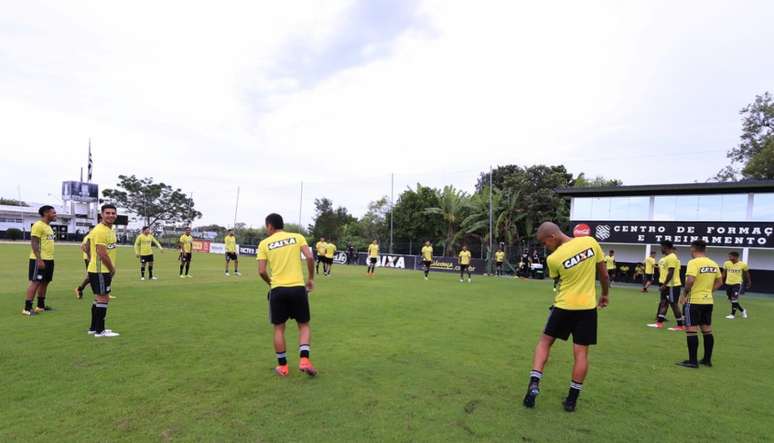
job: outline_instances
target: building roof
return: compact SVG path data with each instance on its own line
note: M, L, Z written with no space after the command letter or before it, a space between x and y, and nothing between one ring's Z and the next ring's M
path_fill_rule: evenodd
M556 189L557 193L570 197L642 196L659 195L731 194L742 193L774 193L774 180L748 180L736 182L691 183L621 186L599 187L569 187Z

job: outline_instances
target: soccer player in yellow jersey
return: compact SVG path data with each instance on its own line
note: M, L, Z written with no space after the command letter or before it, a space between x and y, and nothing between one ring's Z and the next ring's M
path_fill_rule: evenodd
M37 210L41 218L32 225L31 232L31 252L29 256L28 273L29 284L26 292L24 309L21 314L31 316L51 309L45 303L48 284L53 280L54 266L54 248L55 236L50 224L57 219L56 209L49 205L44 205ZM33 310L32 303L37 294L37 306Z
M574 361L571 383L568 395L563 404L566 411L571 412L575 410L578 397L588 370L588 347L597 343L597 308L605 308L608 304L609 279L602 249L595 239L589 236L572 238L563 233L555 223L545 222L539 227L536 238L552 252L546 260L550 278L559 280L559 287L544 330L535 350L528 389L523 402L525 407L534 407L545 365L549 357L551 347L556 339L566 340L572 334ZM601 297L596 301L595 279L598 275L601 286Z
M679 296L682 284L680 276L681 262L677 256L674 244L670 241L663 241L661 244L662 254L664 254L663 263L659 265L660 279L660 300L657 315L656 323L649 324L646 326L661 329L666 318L667 312L670 305L677 322L677 326L668 329L671 331L681 331L685 330L683 315L679 307Z
M610 250L608 255L604 257L606 265L606 269L608 274L611 286L616 277L617 266L615 260L615 250Z
M86 275L84 279L75 289L76 299L82 299L83 295L83 291L87 285L89 285L88 269L90 258L89 254L90 252L89 233L86 234L82 240L80 248L82 252L82 258L83 258L86 270Z
M683 308L685 319L689 359L676 364L684 367L693 368L698 368L699 363L711 367L714 342L711 325L712 321L713 299L713 291L719 288L723 281L719 265L706 256L706 243L700 239L691 243L691 254L693 258L687 263L685 289L680 301L684 304ZM704 355L701 361L698 361L698 329L702 330L704 349Z
M96 297L92 306L91 315L91 323L88 333L94 335L99 338L104 337L114 337L120 334L105 328L105 320L111 291L112 279L116 272L116 248L117 240L113 225L117 217L116 207L111 204L106 204L101 207L101 222L89 233L90 259L88 270L91 288Z
M288 376L285 335L285 324L290 317L296 320L299 330L299 351L300 357L299 370L313 377L318 373L309 359L311 330L309 323L311 319L308 296L314 288L314 257L304 237L300 234L284 232L284 220L279 214L273 213L266 217L266 231L270 235L259 244L257 254L258 268L260 276L271 288L268 296L270 320L274 328L274 346L278 363L274 371L280 376ZM302 254L306 263L307 277L305 283L301 258Z
M648 292L648 288L652 285L656 264L656 252L652 251L649 256L645 258L645 268L644 273L643 286L641 290L642 293Z
M424 267L424 276L425 280L428 280L430 269L432 264L433 256L433 248L430 241L426 241L421 249L422 262Z
M320 266L321 262L323 265L323 269L325 269L325 262L326 244L325 237L321 237L319 241L315 244L316 262L316 273L319 274Z
M505 253L502 248L503 247L499 247L495 253L495 267L496 265L495 272L496 276L503 276L503 267L505 260Z
M464 273L467 272L468 278L468 283L472 282L471 281L470 262L471 264L471 253L468 249L466 245L462 245L462 249L459 253L458 257L460 268L460 282L464 282Z
M229 271L229 265L230 261L234 261L234 272L236 276L242 276L238 269L238 260L236 238L233 229L229 229L224 239L225 247L225 276L230 276Z
M324 276L330 276L331 274L332 267L335 253L337 249L336 245L332 241L326 243L324 269Z
M186 226L184 233L179 238L178 242L180 266L179 274L181 278L189 278L193 277L189 273L190 264L192 257L192 250L193 238L191 235L191 228Z
M743 291L749 289L752 284L750 272L747 264L739 259L739 252L733 251L728 254L728 260L724 262L722 270L726 287L726 293L732 307L731 313L724 318L729 319L734 319L737 309L741 312L743 318L748 318L748 312L740 305L738 300Z
M163 249L161 245L152 234L149 226L142 227L142 233L135 239L134 249L136 257L140 259L140 268L141 280L145 281L145 268L147 263L148 269L148 277L153 280L157 280L157 277L153 276L153 270L154 258L152 250L153 243L163 254Z
M374 240L368 247L368 261L367 272L368 276L373 277L375 273L375 270L379 255L379 247L378 240Z

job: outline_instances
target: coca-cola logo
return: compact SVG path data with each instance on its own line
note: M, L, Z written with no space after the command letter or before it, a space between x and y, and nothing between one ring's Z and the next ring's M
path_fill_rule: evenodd
M589 236L591 233L591 229L589 225L584 223L582 223L575 226L573 232L573 236L576 237Z

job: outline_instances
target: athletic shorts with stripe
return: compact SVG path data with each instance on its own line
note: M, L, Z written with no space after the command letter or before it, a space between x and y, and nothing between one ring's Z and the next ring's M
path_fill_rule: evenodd
M90 284L92 291L95 295L106 295L111 292L112 274L108 273L97 273L89 272L88 275Z

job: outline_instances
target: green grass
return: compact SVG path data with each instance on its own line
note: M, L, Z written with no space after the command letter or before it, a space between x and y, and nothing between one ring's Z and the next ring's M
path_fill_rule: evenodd
M122 336L103 340L86 335L91 296L77 302L71 290L82 277L82 265L76 247L58 246L55 278L47 298L56 311L29 318L20 315L26 283L27 246L0 244L0 375L0 441L580 441L759 441L771 439L774 360L771 325L774 320L774 301L765 298L743 300L751 313L750 320L724 320L728 302L717 296L715 368L690 370L673 365L686 356L684 335L645 328L655 310L657 294L642 295L633 289L613 288L610 307L600 314L600 344L591 350L591 367L576 414L565 414L560 404L570 382L571 350L569 343L557 342L547 368L537 409L525 410L520 404L527 381L533 349L546 318L553 293L546 282L474 277L473 284L460 284L453 274L434 274L426 283L420 273L379 269L375 280L366 279L364 268L336 266L333 278L319 279L312 297L312 358L321 375L313 380L294 371L282 380L271 373L275 363L267 317L266 286L258 280L254 259L243 257L243 277L223 277L221 256L194 255L191 280L177 279L176 253L156 254L159 281L138 281L136 262L129 249L121 248L107 324ZM295 328L289 328L289 352L292 368L297 364Z

